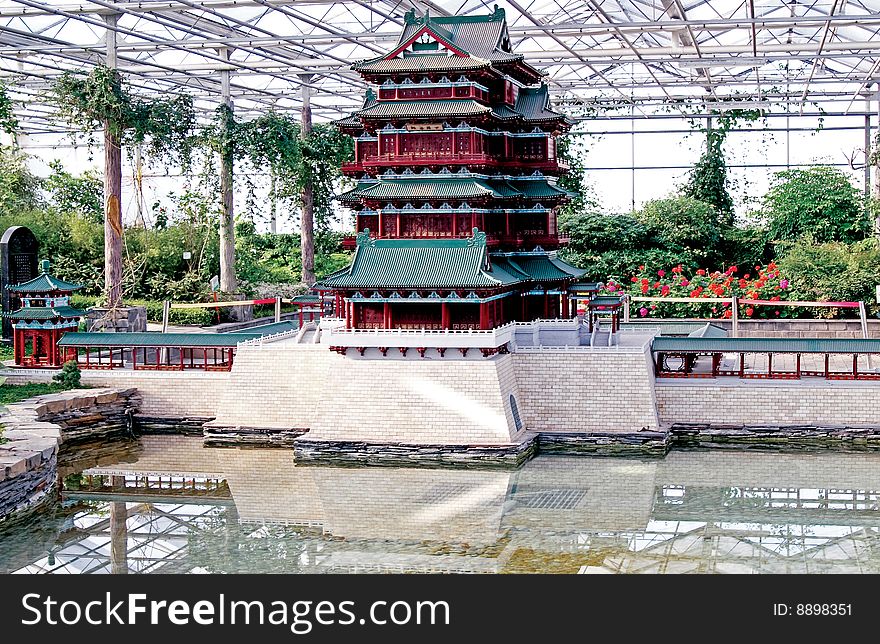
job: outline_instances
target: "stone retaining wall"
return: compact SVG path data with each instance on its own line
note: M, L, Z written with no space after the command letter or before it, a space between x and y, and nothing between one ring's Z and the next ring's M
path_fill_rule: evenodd
M5 443L0 444L0 519L35 507L52 497L57 487L58 452L62 443L93 438L104 438L125 431L127 417L139 403L136 391L130 388L125 390L105 389L75 390L36 397L22 402L8 405L7 410L0 417Z

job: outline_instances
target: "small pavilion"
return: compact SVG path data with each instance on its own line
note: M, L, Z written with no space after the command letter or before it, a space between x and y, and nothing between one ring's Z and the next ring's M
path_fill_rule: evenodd
M82 286L67 282L49 274L49 261L43 260L41 274L31 280L7 288L20 307L4 315L10 319L13 326L14 360L17 366L38 368L59 367L69 359L75 359L75 352L58 347L58 341L67 331L77 331L80 318L85 315L84 311L70 307L70 297L74 291L79 290Z

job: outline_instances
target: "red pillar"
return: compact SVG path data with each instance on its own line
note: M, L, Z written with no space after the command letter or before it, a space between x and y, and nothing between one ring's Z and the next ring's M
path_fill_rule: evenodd
M22 335L22 331L13 327L14 360L15 364L21 364L22 354L24 342Z
M549 296L545 290L544 299L544 313L543 317L546 319L550 318L549 311Z
M399 238L401 237L401 223L400 214L399 211L396 215L396 237Z
M385 329L391 328L391 318L390 303L385 301L383 308L383 325Z
M384 220L383 209L379 209L378 214L378 231L376 231L376 237L379 238L383 236L384 224L383 226Z
M441 304L441 327L446 330L450 329L450 318L449 305L446 301Z
M564 288L563 293L561 296L562 300L561 302L562 312L562 317L566 319L570 318L570 301L567 292L567 288Z
M488 329L488 308L486 302L482 302L479 304L480 324L480 329Z

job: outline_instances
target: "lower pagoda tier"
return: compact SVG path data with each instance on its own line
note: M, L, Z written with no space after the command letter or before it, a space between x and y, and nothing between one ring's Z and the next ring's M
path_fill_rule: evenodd
M568 286L585 272L561 260L555 253L542 250L489 253L485 233L474 227L471 237L455 239L374 239L368 229L357 235L354 259L350 266L328 276L314 287L317 291L334 293L336 317L345 318L347 328L372 329L419 329L446 330L491 329L512 322L573 316L569 306Z

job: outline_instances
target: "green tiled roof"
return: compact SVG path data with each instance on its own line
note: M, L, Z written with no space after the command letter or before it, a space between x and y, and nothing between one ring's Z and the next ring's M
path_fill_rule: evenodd
M353 70L365 73L401 73L452 72L464 72L487 68L492 64L489 60L467 56L450 56L434 54L422 54L386 59L381 57L362 61L351 66Z
M547 85L542 84L541 86L530 88L528 87L520 89L515 107L515 111L522 115L524 120L530 122L535 122L556 121L564 119L564 115L557 113L550 109L549 91Z
M492 107L492 115L500 120L508 120L521 119L522 115L518 112L503 103Z
M598 282L580 282L569 285L569 291L576 292L592 292L600 290L604 287L604 283Z
M455 116L473 116L490 113L491 108L485 106L472 99L451 99L447 100L388 101L380 101L369 107L358 112L359 116L366 118L437 118Z
M583 275L586 271L577 268L556 257L554 253L501 253L491 255L495 264L509 265L520 272L537 282L569 279Z
M24 307L10 313L3 313L4 317L15 320L47 320L57 318L76 318L85 316L84 311L67 306L60 306L56 307Z
M354 259L350 266L327 277L319 283L318 287L356 289L380 288L387 289L430 289L489 288L521 282L522 278L512 274L501 267L490 267L487 259L485 233L477 232L474 237L465 239L424 240L396 239L370 239L367 233L359 234Z
M149 332L132 332L130 333L66 333L58 343L59 346L78 347L173 347L196 348L233 348L241 341L261 337L264 333L171 333Z
M447 16L416 16L412 13L407 13L404 28L398 41L397 48L406 43L426 25L436 33L438 37L473 57L490 61L497 65L518 63L539 77L541 72L523 61L523 56L509 51L510 43L504 10L496 8L493 13L485 15Z
M609 307L623 304L623 298L619 296L598 296L586 302L590 308L605 307Z
M800 338L742 338L720 337L715 338L703 337L670 337L660 336L653 339L653 350L662 352L747 353L755 352L760 353L880 353L880 339Z
M36 278L20 284L8 286L8 291L19 293L46 293L54 291L73 291L81 289L81 285L70 283L53 276L46 273L43 273Z
M536 180L514 180L510 183L527 198L544 199L556 199L568 196L568 192L549 183L545 180Z
M464 199L480 197L503 197L498 193L485 181L473 179L440 179L432 178L419 180L417 175L414 179L384 180L360 191L361 196L374 199L403 199L407 198L420 199Z
M525 198L539 200L558 199L567 196L566 192L550 184L545 180L518 180L463 178L458 178L454 175L450 176L426 175L415 174L404 178L382 179L378 181L360 182L356 188L339 195L338 200L348 203L356 203L359 197L381 200L408 199L437 199L460 200L482 197L490 197L498 199Z
M359 181L356 186L352 189L342 193L337 198L338 200L347 203L358 203L362 191L377 184L376 180L369 180L367 181Z

